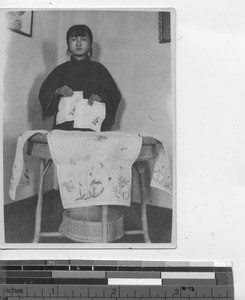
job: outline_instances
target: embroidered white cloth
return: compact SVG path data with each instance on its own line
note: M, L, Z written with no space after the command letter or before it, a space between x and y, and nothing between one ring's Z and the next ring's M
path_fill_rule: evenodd
M29 173L26 164L25 160L25 156L23 152L26 141L32 136L37 133L39 133L44 134L48 132L45 130L31 130L23 133L19 135L17 142L17 144L15 158L12 170L12 175L10 181L10 183L9 194L12 200L14 200L16 196L16 191L18 186L31 184L30 183L29 178Z
M170 166L168 154L164 145L164 143L162 139L158 137L154 136L155 139L159 141L159 147L157 157L155 162L150 184L151 186L165 191L172 195L172 177L170 171ZM149 136L153 136L151 135L146 135Z
M96 205L121 205L130 206L131 196L131 169L132 165L137 158L141 149L142 139L138 134L134 134L118 132L102 132L104 133L53 130L49 132L47 137L52 158L57 168L58 180L62 202L65 209L69 208Z
M98 132L101 130L101 126L106 114L105 103L101 103L95 101L92 106L88 105L88 101L87 99L83 99L83 100L78 101L75 106L74 129L75 128L89 128L93 130Z
M73 96L69 97L61 97L58 108L58 111L56 119L56 124L60 124L67 121L74 121L73 128L89 128L96 131L100 131L102 122L105 118L106 112L105 104L95 101L92 106L88 104L88 100L83 98L83 91L74 92Z
M65 208L74 207L105 204L130 205L131 183L131 167L133 162L137 159L141 147L142 139L138 133L106 132L101 133L91 132L84 132L55 130L48 133L46 130L33 130L22 133L18 138L16 152L10 184L9 195L14 200L16 196L17 186L29 184L29 180L28 171L26 167L23 150L26 142L30 137L37 133L48 134L48 142L52 158L58 169L58 180L63 204ZM154 166L151 182L151 186L172 193L172 183L168 155L162 139L158 137L153 137L160 141L158 153ZM150 136L148 133L143 136Z
M61 97L59 103L58 108L58 112L56 118L56 124L60 124L67 121L74 121L75 111L75 106L77 102L83 99L83 92L81 91L79 92L74 92L73 96L69 97Z

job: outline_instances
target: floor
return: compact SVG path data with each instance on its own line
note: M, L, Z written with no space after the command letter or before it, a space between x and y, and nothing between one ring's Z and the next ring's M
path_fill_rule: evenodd
M33 238L34 231L35 213L36 204L37 200L35 196L31 198L9 204L4 207L5 233L5 243L31 243ZM170 209L148 206L147 211L149 234L152 243L171 243L172 212ZM51 191L45 194L44 199L42 217L42 231L57 231L62 221L62 216L63 210L58 191ZM113 208L123 211L124 217L124 230L141 229L140 210L140 206L137 204L132 204L131 207L118 206ZM144 243L143 236L139 234L137 235L125 235L121 238L113 243ZM73 241L65 237L64 238L54 237L42 237L39 243L74 243Z

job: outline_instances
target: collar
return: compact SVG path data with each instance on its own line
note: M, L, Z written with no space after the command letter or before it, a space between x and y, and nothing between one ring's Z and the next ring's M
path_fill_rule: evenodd
M91 61L89 60L89 56L85 56L87 57L81 60L79 60L75 59L71 54L70 58L70 62L71 61L75 63L81 64L87 62Z

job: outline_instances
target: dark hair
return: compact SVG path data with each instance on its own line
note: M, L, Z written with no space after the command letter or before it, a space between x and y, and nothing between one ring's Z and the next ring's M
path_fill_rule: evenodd
M69 44L69 38L72 37L83 36L81 37L87 36L89 39L91 45L90 50L90 58L92 55L93 49L92 51L93 36L92 32L89 27L83 24L84 25L75 25L69 28L66 35L66 41L68 46ZM67 53L69 53L69 49L68 48Z

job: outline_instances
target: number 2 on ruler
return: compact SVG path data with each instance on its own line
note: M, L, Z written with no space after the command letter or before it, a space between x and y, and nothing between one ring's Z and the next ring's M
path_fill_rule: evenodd
M117 291L116 288L112 288L111 297L112 295L112 297L117 295Z

